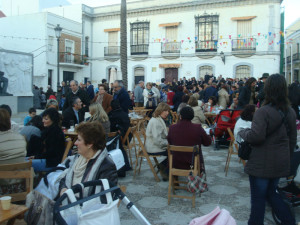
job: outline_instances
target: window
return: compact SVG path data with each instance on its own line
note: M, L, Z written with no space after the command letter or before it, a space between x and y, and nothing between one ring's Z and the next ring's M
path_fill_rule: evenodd
M48 51L53 51L54 39L54 37L53 36L49 36L48 39Z
M251 70L250 66L244 65L240 65L242 66L238 66L236 67L236 71L235 75L236 74L235 78L239 78L239 79L251 77Z
M131 54L148 54L149 38L149 27L150 23L148 22L134 22L136 23L131 23L131 31L130 29L131 35Z
M174 27L166 27L166 35L165 37L167 41L168 39L168 42L173 42L177 40L178 27L176 26L172 26Z
M48 70L48 85L52 86L52 74L53 70Z
M135 85L139 83L139 81L144 81L144 68L142 67L136 67L134 70L134 77Z
M74 41L70 40L65 40L65 62L67 63L71 63L73 61L74 57L73 55L74 51Z
M252 20L239 20L241 21L237 21L237 29L238 37L241 38L251 37L252 35Z
M211 51L217 51L218 34L219 28L219 16L217 15L206 15L206 14L202 16L196 16L195 19L195 30L196 51L200 52Z
M85 39L85 56L87 56L88 58L89 52L89 37L86 36Z
M213 73L213 67L211 66L201 66L199 69L199 74L200 78L204 78L205 75L212 75Z

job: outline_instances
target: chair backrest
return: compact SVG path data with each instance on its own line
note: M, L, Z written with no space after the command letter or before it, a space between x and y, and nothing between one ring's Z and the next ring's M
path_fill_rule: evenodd
M172 124L176 124L178 121L179 117L177 113L178 112L175 112L171 111L172 119Z
M133 110L144 110L146 108L144 107L133 107Z
M63 162L67 157L70 150L73 146L73 143L71 139L68 140L68 138L65 143L65 149L63 157L62 156L62 161L60 162Z
M235 142L235 138L233 133L231 129L229 128L227 128L229 136L230 136L230 143L229 147L232 147L232 152L235 152L233 146L235 146L236 150L238 150L238 146Z
M127 131L124 136L125 137L121 137L122 143L122 145L126 145L126 143L129 144L129 135L131 132L132 128L130 126Z
M145 153L143 154L147 154L146 147L145 149L146 137L145 130L141 130L139 131L138 132L137 127L132 127L132 131L131 129L133 136L133 138L136 138L138 142L139 148L137 148ZM141 136L142 135L144 139L144 142L142 141Z
M108 135L108 137L114 137L119 133L115 132L109 132Z
M10 180L13 179L25 179L26 181L25 192L13 193L7 194L12 197L12 202L14 202L26 200L26 197L29 192L33 190L33 176L34 172L32 167L32 163L33 162L30 161L22 163L8 164L0 165L0 179Z
M194 147L198 148L197 149L197 152L199 152L199 147L198 145L194 146L182 146L168 145L168 149L167 147L168 152L169 162L169 166L170 170L174 168L173 165L173 152L179 152L188 153L192 153L194 151ZM194 161L193 169L193 173L196 174L200 171L199 158L199 154L195 154Z

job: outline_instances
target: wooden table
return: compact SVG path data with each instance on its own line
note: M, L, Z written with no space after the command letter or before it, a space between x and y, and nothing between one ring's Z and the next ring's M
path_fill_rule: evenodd
M74 131L70 131L66 130L64 133L66 137L67 136L72 140L73 144L73 146L76 141L78 137L78 133L77 133Z
M8 225L12 225L14 224L16 219L22 219L24 215L24 214L28 209L28 208L22 205L19 205L11 204L11 208L8 210L3 210L1 206L0 209L0 223L4 222L8 220Z

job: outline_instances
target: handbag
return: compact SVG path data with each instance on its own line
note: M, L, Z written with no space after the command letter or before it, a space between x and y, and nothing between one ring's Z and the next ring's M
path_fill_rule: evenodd
M61 211L62 216L68 225L108 225L106 224L115 225L120 225L120 220L117 206L119 199L113 200L111 191L106 194L107 204L103 204L100 197L97 197L85 202L84 202L82 206L78 205L78 204L71 208ZM68 200L72 203L76 202L77 200L74 193L72 189L68 189L65 193L67 194ZM101 179L103 186L104 191L109 190L109 185L107 179ZM101 192L101 186L97 185L95 189L95 194ZM81 184L82 190L85 185Z
M53 207L55 202L44 195L35 190L33 190L27 195L26 200L26 206L28 209L24 216L24 220L28 223L26 224L35 225L41 224L46 225L52 225L53 223Z
M202 173L198 176L199 175L194 175L192 170L193 168L194 163L195 155L198 154L198 150L197 146L194 146L192 157L191 170L187 178L188 179L187 188L189 192L194 193L202 193L208 191L207 183L206 178L206 173L204 172L200 172Z
M124 157L122 151L119 146L120 138L120 136L118 135L116 136L106 143L106 147L108 151L108 154L114 163L116 167L117 170L121 169L124 165L125 167L125 162Z

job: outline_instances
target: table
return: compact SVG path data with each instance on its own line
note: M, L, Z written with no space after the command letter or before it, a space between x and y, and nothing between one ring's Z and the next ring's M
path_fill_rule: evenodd
M73 146L76 141L78 137L78 135L75 131L71 131L65 130L67 131L64 131L65 136L67 136L72 140L73 144Z
M217 115L217 114L209 112L208 112L204 113L204 114L206 118L207 123L208 121L208 125L210 125L214 124L214 120Z
M22 219L23 218L23 214L29 209L26 206L20 205L11 204L11 206L10 210L3 210L1 206L0 209L0 223L4 222L8 220L8 225L13 225L15 222L16 218Z

